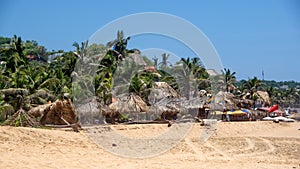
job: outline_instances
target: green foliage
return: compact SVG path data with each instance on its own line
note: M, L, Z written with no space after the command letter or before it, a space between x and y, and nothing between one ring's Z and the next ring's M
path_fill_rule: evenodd
M87 53L89 57L91 57L97 55L104 55L107 51L107 47L101 44L93 44L89 46L88 49Z
M107 104L111 103L112 98L112 94L111 92L113 84L113 76L117 69L119 63L126 58L131 51L130 51L126 49L128 41L130 38L129 36L125 39L122 31L118 31L117 38L117 39L108 43L107 44L108 47L113 47L113 49L108 51L101 61L95 76L95 83L96 95L105 103L103 104Z
M155 78L157 76L149 72L142 71L136 75L131 79L129 88L129 92L134 93L140 96L143 100L147 101L147 99L150 93L150 91L149 89L151 88Z
M224 82L225 80L226 90L228 92L233 92L233 90L235 87L234 83L236 82L236 75L235 77L236 72L231 72L230 69L228 69L224 68L224 80L225 78Z
M206 71L206 70L203 66L199 58L195 57L196 58L191 58L187 57L189 58L181 58L180 62L175 65L171 70L172 74L174 74L179 84L180 88L180 90L187 99L191 98L190 97L191 90L195 92L194 93L193 96L197 96L198 90L205 89L207 89L209 85L209 80L208 82L209 75Z
M129 121L130 114L121 114L120 120L123 122L125 122Z
M108 43L107 46L96 44L88 45L88 40L79 44L74 42L75 51L68 52L60 51L54 51L48 52L44 46L40 46L37 42L32 40L22 41L21 37L15 35L11 38L0 37L0 91L1 95L0 100L0 122L6 119L14 113L17 106L16 96L19 94L24 98L23 110L28 110L32 104L43 104L49 101L53 101L60 97L65 93L69 93L73 99L77 101L89 99L96 94L103 103L107 104L111 103L112 97L112 88L116 86L121 94L125 89L140 96L146 101L153 83L157 81L166 82L176 90L181 91L188 99L193 90L195 97L200 89L210 89L211 82L209 75L201 62L199 58L182 58L180 62L171 67L168 61L170 55L163 53L160 64L155 56L153 61L144 56L143 58L147 65L156 67L158 73L145 71L143 66L136 65L134 61L127 55L135 50L127 50L127 44L130 37L125 38L123 31L118 31L116 39ZM227 92L239 91L241 93L250 93L249 98L255 100L257 99L254 93L258 90L266 90L273 101L288 106L295 104L300 104L300 83L293 81L282 82L268 81L261 81L257 78L239 81L236 81L235 72L231 72L229 69L224 69L224 80ZM47 56L58 52L62 54L55 58L51 63L41 62L40 60L47 61ZM28 55L36 56L38 59L27 58ZM216 82L222 81L218 77L214 77ZM124 116L124 121L128 118ZM219 84L213 84L215 87Z
M179 86L177 82L176 81L175 77L166 72L167 71L162 70L158 70L158 72L161 76L159 80L161 82L165 82L169 84L173 89L178 90L179 88Z
M3 37L1 35L0 40L0 47L5 47L5 46L10 44L11 40L11 38Z

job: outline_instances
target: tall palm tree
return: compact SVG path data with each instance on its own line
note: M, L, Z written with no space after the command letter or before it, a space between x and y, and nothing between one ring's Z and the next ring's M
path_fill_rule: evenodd
M114 40L107 43L107 47L111 48L112 47L113 56L116 57L117 60L121 60L125 59L126 55L129 53L133 53L134 51L126 49L128 41L130 40L130 37L124 38L124 34L122 30L117 32L117 39Z
M96 73L95 83L96 93L104 102L106 104L110 103L112 95L111 92L113 80L113 75L117 69L119 62L123 60L127 55L127 54L133 52L131 51L126 49L128 41L131 37L124 38L124 36L123 31L118 31L117 35L117 39L106 44L108 45L106 46L113 47L111 50L109 50L100 62L100 65Z
M73 45L76 49L76 51L74 53L81 61L83 63L86 56L87 56L88 44L88 40L85 40L87 41L81 43L81 46L76 42L73 43Z
M16 52L17 52L20 58L26 63L27 63L27 60L23 52L24 49L22 39L21 41L21 37L17 37L15 34L14 37L12 39L12 46L15 51Z
M192 69L194 77L196 81L195 86L196 84L196 89L199 88L200 90L205 89L207 88L210 82L208 79L209 77L209 75L203 65L200 59L201 58L195 57L191 59L192 61ZM197 94L197 90L195 90L194 96L198 95Z
M155 55L154 58L152 58L154 62L154 67L157 68L158 64L158 59Z
M170 62L168 60L168 59L170 55L166 53L164 53L160 56L162 56L162 62L159 63L159 64L163 69L163 67L167 67L168 66L168 62L170 65Z
M21 37L17 37L15 34L14 36L11 40L11 41L10 45L0 49L0 55L1 61L4 61L5 63L5 67L7 71L5 74L8 74L9 72L14 73L19 66L24 65L27 63L27 59L24 54L24 50L23 43L21 39Z
M193 75L192 64L190 60L190 58L184 59L186 58L181 58L182 68L180 69L181 71L179 73L180 81L184 83L183 90L182 88L185 97L188 99L190 98L190 96L191 84L190 84L193 79Z
M224 74L224 78L226 79L224 79L226 87L226 92L232 92L235 87L234 82L235 84L236 79L236 75L235 77L236 72L231 72L230 69L228 69L224 68L225 73Z

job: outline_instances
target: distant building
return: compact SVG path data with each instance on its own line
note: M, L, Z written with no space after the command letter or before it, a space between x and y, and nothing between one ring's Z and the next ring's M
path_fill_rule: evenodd
M32 60L44 62L47 62L44 58L36 56L37 55L26 55L26 57L29 61Z
M54 59L63 55L63 53L55 53L48 56L48 63L54 62L53 61Z
M288 85L283 85L279 87L281 88L279 89L286 90L289 88Z
M215 69L207 69L207 73L211 76L215 76L220 75Z

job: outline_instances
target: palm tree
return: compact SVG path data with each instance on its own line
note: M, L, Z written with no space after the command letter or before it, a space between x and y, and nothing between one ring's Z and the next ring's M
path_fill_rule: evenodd
M132 78L130 82L129 91L130 92L134 93L140 96L143 100L147 101L148 99L149 93L150 95L150 91L149 89L151 88L155 78L157 76L149 72L143 71L141 71Z
M224 79L226 87L226 92L232 92L235 87L234 82L235 84L236 79L236 75L235 77L236 72L231 72L230 69L226 69L225 67L224 72L225 70L224 77L226 79Z
M210 83L209 79L208 81L209 75L203 65L200 59L201 58L195 57L191 59L192 61L192 69L196 83L194 83L195 85L195 89L197 89L202 90L202 89L206 89ZM194 96L195 98L199 90L194 90L196 91L194 92Z
M23 41L22 43L21 37L17 37L15 34L14 36L11 40L11 41L10 45L7 46L0 49L0 55L1 61L4 61L6 70L7 70L6 74L10 73L14 73L19 66L24 65L27 63L27 59L24 54Z
M129 39L130 41L130 37L124 38L124 34L123 31L118 31L117 34L117 39L114 40L107 43L107 47L111 48L112 46L113 55L117 60L121 60L125 59L126 55L126 54L131 53L135 52L134 51L126 49L128 41Z
M81 43L81 46L76 42L73 43L73 45L76 49L76 52L75 50L74 54L83 61L85 56L87 55L88 40L85 40L87 41Z
M23 61L26 63L27 63L27 60L23 52L24 49L22 39L21 41L21 37L17 37L15 34L14 37L12 39L12 47L18 55L22 60Z
M111 101L112 96L111 91L113 84L113 75L115 72L120 61L122 61L127 55L127 54L133 52L131 51L126 49L128 40L130 39L130 37L124 38L124 36L123 31L118 31L117 35L117 39L106 44L108 45L106 46L113 47L113 49L108 51L101 61L95 76L95 84L96 94L103 100L105 104L109 104Z
M191 64L190 58L184 59L186 58L181 58L182 68L180 70L179 74L178 74L180 78L180 81L184 83L183 90L182 88L185 97L188 99L190 98L190 96L191 84L190 84L193 79L192 72L193 74L192 66L192 62Z
M166 53L164 53L160 56L162 56L162 62L159 63L159 64L162 68L167 67L168 63L170 64L170 62L168 62L168 59L170 55Z
M282 97L284 104L285 102L285 107L291 107L297 100L298 97L299 99L298 91L294 88L290 88L286 89L286 90L282 92Z
M209 82L208 78L209 76L202 64L199 58L192 58L192 59L188 57L189 58L182 58L173 71L178 79L178 82L184 83L182 84L181 85L181 89L183 92L185 97L188 99L190 98L190 92L193 85L193 87L194 92L193 96L196 97L198 93L199 89L204 89L208 86Z
M243 84L243 87L249 94L248 98L253 100L255 102L258 98L259 97L255 94L256 92L256 91L260 90L263 85L264 87L264 83L256 77L252 78L254 79L250 79ZM254 105L255 107L255 104Z
M158 64L158 59L155 55L154 58L152 58L154 62L154 67L157 68Z

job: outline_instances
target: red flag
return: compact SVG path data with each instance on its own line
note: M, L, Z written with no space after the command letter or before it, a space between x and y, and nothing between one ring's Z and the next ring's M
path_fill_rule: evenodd
M276 111L274 110L278 110L279 106L277 104L273 106L269 109L268 113L269 112L270 113Z

